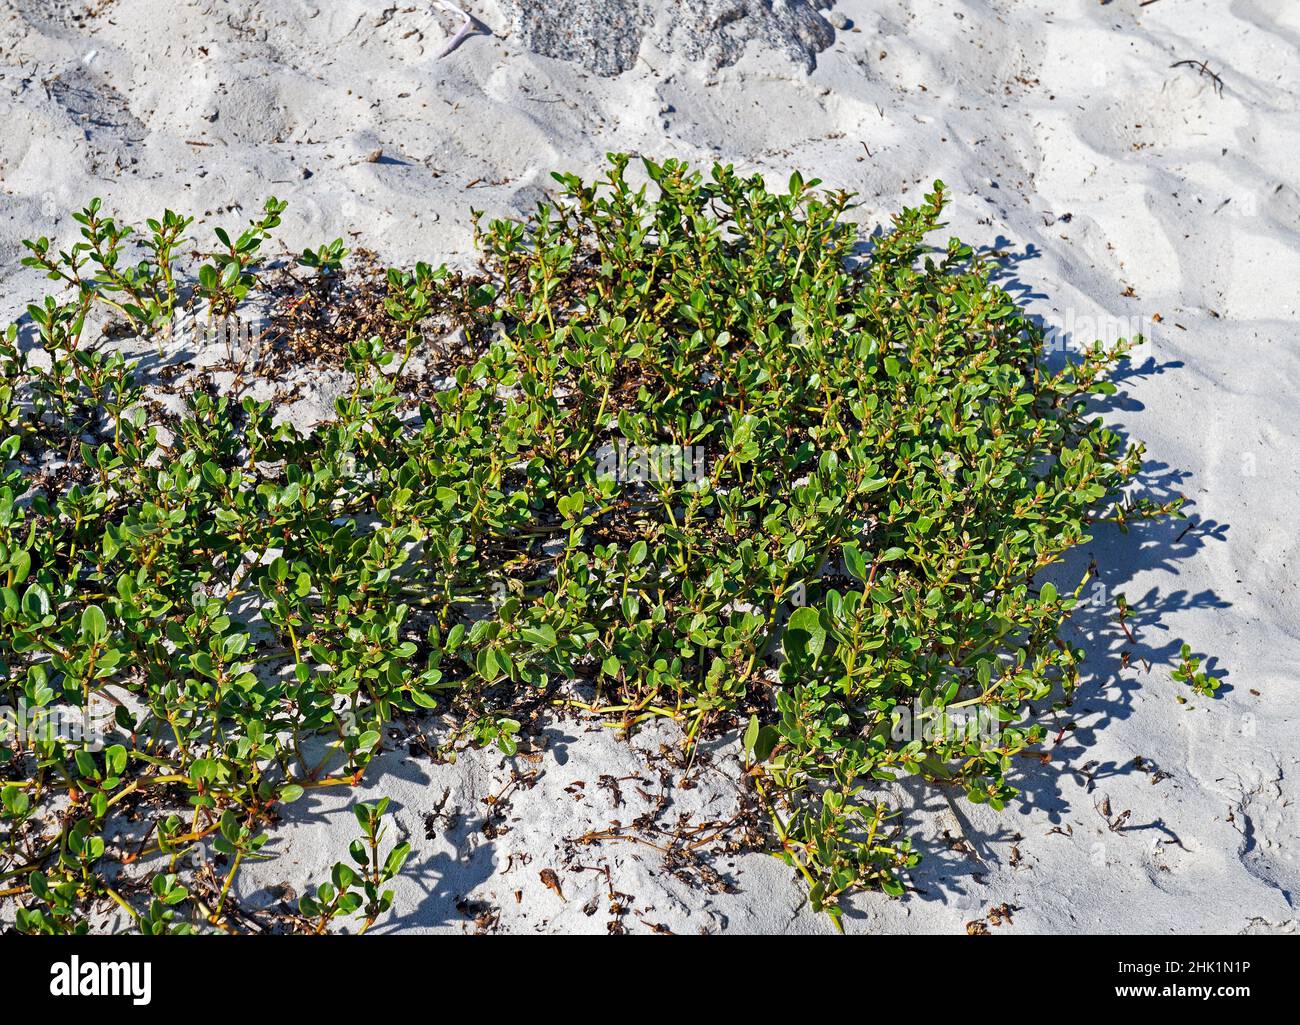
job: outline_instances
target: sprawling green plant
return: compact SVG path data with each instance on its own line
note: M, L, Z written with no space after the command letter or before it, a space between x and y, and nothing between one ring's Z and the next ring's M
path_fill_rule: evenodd
M29 308L40 359L9 329L1 348L0 693L30 718L57 706L112 710L112 746L12 729L4 739L0 893L17 903L20 930L78 931L98 900L114 899L147 930L230 924L224 902L241 860L257 855L278 806L313 787L359 782L390 720L447 702L464 712L463 736L513 754L520 723L508 713L522 693L571 702L632 726L658 716L681 719L691 742L708 729L741 732L748 779L771 819L773 850L806 880L814 905L838 917L841 894L868 886L896 895L916 857L879 783L909 773L998 808L1014 796L1013 760L1043 737L1027 712L1074 689L1082 653L1062 632L1081 592L1036 582L1105 515L1121 522L1175 510L1121 497L1142 456L1087 410L1128 345L1093 347L1055 373L1043 365L1044 334L991 279L988 264L959 240L930 251L945 201L942 184L859 257L859 232L843 219L851 198L793 176L784 196L721 166L707 180L678 162L646 163L651 186L632 186L617 155L599 188L561 174L562 194L525 221L494 221L478 231L483 269L473 278L426 266L386 272L380 334L351 337L336 324L352 385L330 421L304 431L276 419L273 404L188 388L182 416L165 413L139 369L85 329L92 309L103 303L136 334L155 334L182 309L226 317L271 288L260 250L285 206L277 201L233 242L224 231L185 291L176 262L189 221L170 212L150 226L140 263L127 267L128 230L87 208L82 243L59 255L39 239L27 261L73 289ZM368 925L392 903L384 886L407 855L402 847L381 861L377 805L358 810L367 838L302 905L305 930L359 910ZM345 252L338 241L303 254L302 298L282 297L279 347L294 347L297 304L346 294ZM211 840L228 873L215 893L178 880L188 851ZM153 816L146 840L128 849L111 834L124 801ZM161 873L123 893L115 865L153 859ZM461 328L462 346L430 343L434 326ZM928 728L901 730L903 708ZM961 728L961 715L978 712L982 728Z

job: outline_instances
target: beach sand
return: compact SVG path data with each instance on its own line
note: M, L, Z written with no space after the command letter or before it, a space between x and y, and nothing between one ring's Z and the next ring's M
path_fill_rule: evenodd
M96 194L128 222L171 208L200 215L191 234L242 224L270 193L290 202L280 235L292 249L342 236L390 261L471 262L471 208L520 216L546 195L552 171L597 172L608 150L728 162L781 183L793 169L858 194L864 235L941 178L952 188L951 232L1000 254L1003 286L1047 324L1060 348L1140 333L1148 337L1104 411L1112 425L1147 443L1147 493L1187 496L1190 517L1122 533L1108 528L1070 566L1072 577L1093 557L1106 592L1075 618L1090 656L1076 704L1052 723L1045 759L1020 766L1023 801L998 814L905 782L896 794L925 858L903 899L859 894L845 913L848 932L1296 932L1300 878L1300 700L1295 497L1300 489L1300 6L1259 0L915 0L842 0L796 25L761 20L765 3L747 3L734 35L708 42L666 4L638 42L596 27L571 45L509 1L465 0L481 26L442 58L462 19L425 3L9 0L0 16L0 310L7 321L45 291L42 277L19 266L20 240L45 234L64 246L76 236L71 214ZM734 822L745 813L735 742L710 741L684 766L675 726L642 730L629 743L601 723L543 710L525 755L468 750L453 764L435 764L396 727L361 793L392 796L394 828L415 848L382 931L830 931L784 864L742 847ZM239 873L239 895L249 906L273 906L323 878L355 832L348 793L293 804L261 861ZM1204 700L1168 676L1182 641L1227 677L1221 699ZM1125 636L1108 602L1122 592L1133 609Z

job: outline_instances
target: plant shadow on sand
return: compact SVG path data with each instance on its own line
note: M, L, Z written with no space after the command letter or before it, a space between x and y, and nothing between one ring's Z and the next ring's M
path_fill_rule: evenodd
M480 794L477 798L464 792L453 795L446 778L436 785L427 773L421 778L430 790L430 809L412 809L425 826L424 839L440 848L432 851L417 849L403 871L402 883L415 890L396 906L394 915L376 925L375 933L398 933L408 930L458 926L477 926L482 930L494 925L496 910L489 902L473 897L474 891L504 868L497 840L497 825L510 816L510 801L487 803ZM547 760L563 766L568 760L567 748L578 738L554 722L537 730L533 739L544 739ZM529 777L516 758L501 758L506 780L505 791L514 790L515 782ZM404 769L420 772L429 762L403 758ZM537 785L546 769L543 764L523 789Z
M249 872L242 903L247 907L269 909L278 901L282 912L294 911L294 895L285 896L286 888L313 887L329 877L328 865L335 860L348 861L347 844L357 831L353 805L375 794L391 794L386 848L405 839L414 849L396 883L402 892L393 915L378 922L371 931L376 933L453 925L471 918L465 897L499 870L492 842L480 836L491 813L481 806L468 807L463 794L450 798L444 775L426 759L414 757L401 742L375 758L362 791L345 794L313 790L282 812L281 823L287 828L273 835L265 850L270 859ZM298 845L319 847L311 853L322 865L310 878L300 879L292 854ZM327 841L321 841L321 831L327 832Z
M674 758L682 736L666 723L650 738L648 727L632 742L614 736L594 717L547 712L521 731L522 753L510 758L493 749L462 750L456 762L430 760L422 743L411 743L427 727L431 737L445 733L430 720L407 720L386 732L386 750L375 758L360 792L311 791L283 810L281 827L266 848L270 860L245 868L242 904L256 910L292 912L284 892L327 879L329 862L347 858L346 845L355 827L351 805L383 793L391 797L388 845L407 840L413 851L396 883L393 914L377 922L369 932L567 930L573 921L610 926L665 897L658 885L647 893L646 878L673 876L669 890L701 895L700 920L724 923L728 913L705 906L714 893L746 893L747 873L734 862L744 825L720 829L704 848L689 843L745 804L734 744L721 737L702 741L686 770ZM564 899L540 905L536 885L542 868L555 868L563 880ZM620 834L602 842L583 839L589 833ZM750 903L764 891L756 886L739 899ZM624 791L616 803L605 788L621 785ZM793 878L788 904L801 903ZM621 910L608 908L619 889Z
M1063 710L1035 709L1049 729L1042 749L1048 758L1022 758L1013 781L1021 795L997 816L992 829L973 824L963 794L932 786L913 776L899 781L908 815L956 823L957 830L919 831L912 837L924 860L913 870L909 898L967 905L973 884L980 884L993 868L1007 863L1027 815L1040 814L1054 827L1062 826L1073 809L1070 791L1088 795L1105 779L1159 770L1141 758L1120 763L1088 758L1100 733L1132 714L1134 693L1155 674L1170 671L1177 663L1182 641L1170 633L1169 616L1185 609L1230 607L1214 590L1164 592L1153 586L1141 595L1126 594L1124 587L1139 574L1155 571L1177 572L1178 565L1212 544L1225 542L1229 524L1198 517L1191 502L1183 503L1184 517L1135 521L1126 532L1109 522L1095 527L1092 542L1071 551L1039 578L1071 591L1089 570L1093 575L1069 621L1071 639L1086 651L1078 687ZM1109 376L1119 389L1112 395L1093 398L1089 408L1099 416L1145 408L1126 389L1143 379L1182 369L1181 360L1162 361L1139 350ZM1031 244L1021 252L1010 251L1010 241L1002 237L982 252L999 265L991 278L1019 303L1047 298L1021 279L1016 268L1042 254ZM1182 497L1192 474L1148 457L1129 494L1161 503ZM1053 371L1095 339L1057 334L1057 343L1044 362ZM1123 833L1154 832L1177 844L1179 839L1160 817L1123 823ZM844 909L847 919L865 919L861 900ZM1215 657L1205 662L1217 678L1228 674ZM1115 595L1126 596L1129 608L1121 623ZM1127 442L1141 440L1108 423ZM1045 329L1050 326L1037 316L1032 320ZM1218 693L1231 691L1226 680Z

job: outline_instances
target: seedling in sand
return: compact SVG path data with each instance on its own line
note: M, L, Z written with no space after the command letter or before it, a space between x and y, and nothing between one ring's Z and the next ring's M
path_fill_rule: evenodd
M1179 666L1171 673L1173 680L1188 684L1194 692L1206 697L1214 697L1222 682L1207 671L1200 669L1203 659L1192 656L1191 647L1185 643L1181 645Z

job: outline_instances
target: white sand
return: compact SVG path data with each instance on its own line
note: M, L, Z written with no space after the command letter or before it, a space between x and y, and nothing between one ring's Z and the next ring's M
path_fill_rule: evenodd
M241 223L267 193L290 201L282 236L294 247L354 231L391 261L467 259L470 205L495 215L525 212L544 192L553 169L592 173L608 149L727 161L783 179L793 168L860 193L868 230L940 176L954 190L953 231L1007 253L1005 286L1066 336L1149 335L1108 416L1148 445L1151 489L1188 496L1192 519L1125 535L1105 531L1091 550L1110 595L1122 591L1135 607L1136 645L1098 610L1079 619L1095 650L1083 690L1049 764L1023 766L1024 805L998 814L906 788L908 818L927 856L906 899L855 898L850 931L959 931L1005 901L1014 919L992 931L1296 931L1300 887L1297 718L1300 702L1294 499L1300 484L1300 328L1300 5L1264 0L1112 0L841 0L832 9L842 27L810 75L787 55L752 45L738 64L720 70L644 45L635 68L614 79L522 51L494 0L465 0L495 35L477 34L437 61L458 18L383 0L99 2L93 19L73 0L9 0L0 16L0 315L15 317L43 283L18 265L18 240L42 234L70 242L73 210L95 194L129 220L172 208L206 215L197 230ZM485 798L509 782L511 766L496 752L474 752L440 767L395 747L370 771L367 793L393 795L396 822L416 847L387 929L460 930L483 926L517 931L650 930L826 931L785 868L766 856L713 850L705 866L667 866L658 850L627 841L574 847L572 837L635 819L666 791L665 823L731 818L737 798L734 748L715 749L679 789L646 759L672 736L644 732L630 748L602 727L547 719L548 751L514 765L540 777L508 798L502 834L484 834ZM252 904L273 900L266 887L320 879L354 832L343 795L298 803L271 847L278 857L241 872L240 890ZM1223 698L1180 706L1166 666L1182 639L1229 674ZM1169 66L1182 59L1208 60L1223 89L1193 68ZM545 868L557 872L563 899L540 881ZM623 778L621 807L601 775Z

